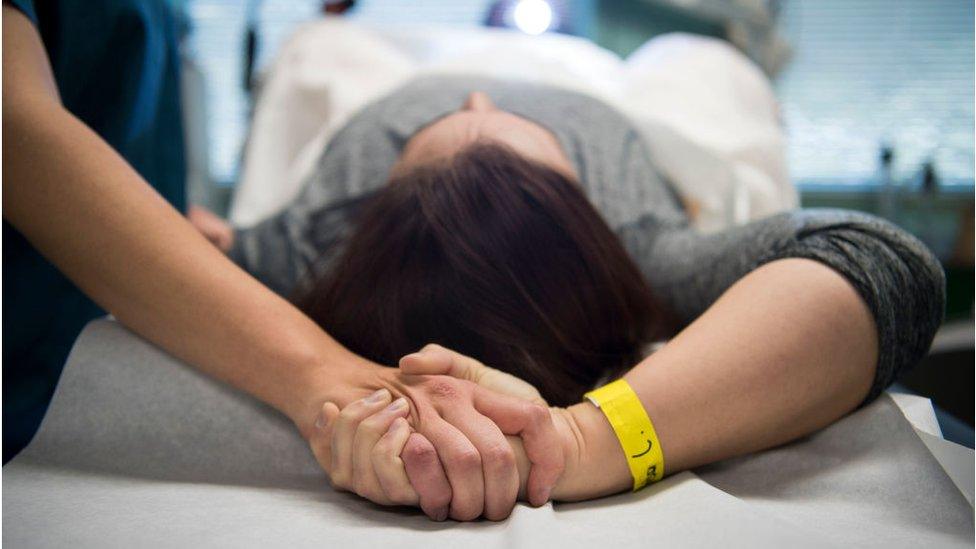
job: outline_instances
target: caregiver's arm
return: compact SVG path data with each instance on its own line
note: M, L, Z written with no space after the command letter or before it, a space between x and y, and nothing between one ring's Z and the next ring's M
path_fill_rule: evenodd
M3 5L3 216L93 300L132 330L208 374L248 392L287 414L307 437L324 401L345 405L383 386L398 395L408 391L416 407L428 410L426 425L437 425L439 431L417 429L433 441L455 489L451 510L460 516L479 516L487 503L499 508L511 504L484 487L495 476L508 478L516 474L510 466L483 457L474 449L504 443L501 433L475 429L491 422L473 408L469 392L444 393L459 380L402 377L393 369L380 367L347 351L298 310L238 268L205 239L100 138L62 106L41 39L31 22L19 11ZM547 494L563 464L552 454L532 472L539 480L535 496ZM437 414L450 408L458 419L447 425ZM552 431L538 429L540 445Z
M343 349L294 308L233 265L190 226L175 209L163 199L106 143L62 106L41 41L33 24L19 11L3 5L3 215L86 294L136 332L215 377L241 387L284 412L300 425L313 421L320 402L300 398L318 391L322 400L338 390L355 385L358 358Z

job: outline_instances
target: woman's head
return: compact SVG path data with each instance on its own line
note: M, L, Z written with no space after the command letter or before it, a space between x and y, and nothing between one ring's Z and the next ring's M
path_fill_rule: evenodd
M356 353L380 363L395 364L399 358L433 341L533 383L551 404L565 405L576 401L600 379L634 365L643 343L663 335L663 326L648 287L616 237L572 180L561 172L525 158L503 145L474 141L447 158L400 172L366 204L342 256L332 269L306 287L297 304L335 338Z
M487 94L477 91L469 94L466 100L460 108L424 127L409 139L393 172L401 173L431 162L451 158L459 151L476 142L488 141L504 145L526 158L550 167L573 177L574 171L572 164L563 152L557 139L549 130L532 121L496 107Z

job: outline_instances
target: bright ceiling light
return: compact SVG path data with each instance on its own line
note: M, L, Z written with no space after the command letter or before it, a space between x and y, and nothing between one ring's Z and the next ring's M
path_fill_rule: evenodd
M553 11L550 5L544 0L520 0L516 5L513 12L513 16L516 27L527 34L536 35L541 34L548 30L552 24L553 20Z

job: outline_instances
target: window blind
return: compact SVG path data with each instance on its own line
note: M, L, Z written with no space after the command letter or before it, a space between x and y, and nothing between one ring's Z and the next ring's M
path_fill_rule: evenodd
M974 6L971 0L788 0L783 3L781 24L796 53L777 84L788 134L790 166L794 179L801 183L862 184L876 182L881 145L886 144L894 149L893 171L896 181L910 182L917 178L925 161L932 161L943 184L972 184L974 172L974 35Z

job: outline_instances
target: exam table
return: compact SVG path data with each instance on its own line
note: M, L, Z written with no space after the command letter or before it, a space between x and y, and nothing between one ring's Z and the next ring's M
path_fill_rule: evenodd
M378 547L644 547L648 546L799 547L971 547L973 536L973 451L940 439L930 403L919 397L887 394L821 432L783 447L675 475L642 491L585 502L532 508L519 503L510 518L502 522L432 523L417 510L379 507L356 496L334 491L296 430L283 416L250 397L198 373L110 320L97 320L83 331L70 355L49 410L34 441L3 469L3 543L11 547L182 547L187 546Z
M888 394L819 433L783 447L675 475L644 490L583 503L547 505L536 509L520 504L505 522L433 523L415 509L382 508L353 495L335 492L293 426L282 416L252 398L205 377L108 319L91 322L75 344L48 412L33 443L3 468L3 542L12 547L178 547L191 546L376 547L644 547L648 546L799 547L940 547L973 546L973 451L943 440L929 402L919 397ZM687 200L698 204L697 228L711 231L797 205L796 194L787 177L775 99L760 73L732 49L712 40L678 35L656 39L624 61L577 38L551 35L530 41L496 31L362 29L342 21L317 21L296 32L263 79L232 217L240 225L252 223L282 207L298 189L332 134L365 103L423 72L471 72L564 85L602 98L628 113L649 137L660 167Z

